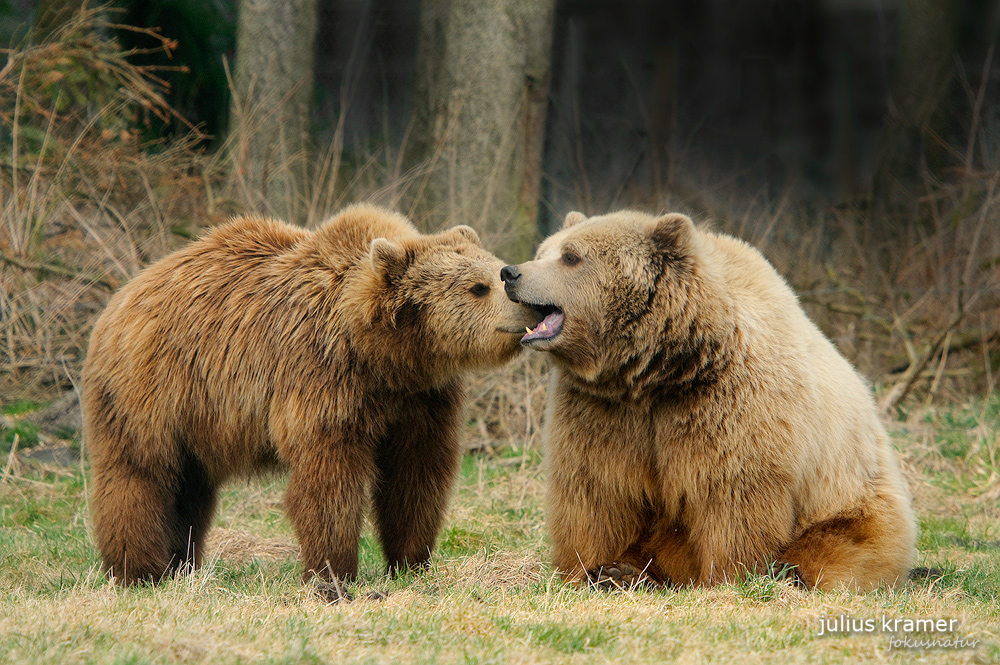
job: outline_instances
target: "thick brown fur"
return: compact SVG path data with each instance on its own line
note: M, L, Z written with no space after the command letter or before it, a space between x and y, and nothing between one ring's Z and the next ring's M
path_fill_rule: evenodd
M177 569L198 565L214 512L217 489L228 479L274 468L291 472L285 506L300 541L306 578L350 580L356 575L359 533L368 499L390 571L427 562L447 503L458 462L463 373L472 368L501 365L520 351L518 331L538 320L536 314L507 300L497 275L503 263L481 248L474 230L463 226L435 236L421 236L405 217L373 206L359 205L347 209L313 232L255 216L236 219L146 269L115 295L94 328L84 372L84 434L92 462L91 507L96 538L106 569L120 582L155 581Z
M542 243L535 260L509 269L508 296L532 305L558 305L566 319L558 336L526 343L553 356L556 367L549 392L544 435L548 480L548 519L556 566L574 580L593 579L603 567L644 571L653 581L707 585L788 563L806 586L827 589L842 585L866 590L905 579L914 554L915 525L909 496L868 386L805 314L791 289L756 250L733 238L697 229L684 215L652 216L627 211L591 218L571 212L563 229Z

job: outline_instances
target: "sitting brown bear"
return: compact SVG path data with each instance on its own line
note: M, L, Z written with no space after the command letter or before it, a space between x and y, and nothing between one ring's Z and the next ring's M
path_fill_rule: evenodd
M642 574L656 582L712 584L744 574L791 566L800 584L827 589L841 584L864 589L905 579L914 554L915 526L909 495L867 385L803 312L793 292L759 253L739 240L696 229L689 218L675 214L658 217L626 211L593 218L570 212L562 230L542 243L535 260L502 270L509 298L536 307L545 320L521 340L525 345L551 354L555 364L543 431L548 479L548 520L557 568L574 579L629 581Z
M389 570L428 561L457 469L463 396L462 375L470 369L502 365L520 351L519 334L540 317L505 298L498 275L503 263L481 248L476 232L464 225L434 236L421 236L405 217L371 205L348 208L313 232L265 219L247 216L215 229L201 239L151 265L116 294L94 327L84 371L84 435L92 460L91 506L97 542L106 568L120 582L155 581L174 570L199 563L220 485L230 478L274 468L291 470L285 505L300 540L306 578L351 580L357 573L359 533L368 496Z

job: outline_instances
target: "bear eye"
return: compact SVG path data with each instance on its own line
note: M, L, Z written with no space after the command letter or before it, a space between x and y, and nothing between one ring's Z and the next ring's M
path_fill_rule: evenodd
M568 266L574 266L580 263L581 257L575 253L567 251L563 253L561 259L564 264Z
M480 298L486 296L490 291L490 286L486 284L482 283L478 283L469 289L469 291L474 297Z

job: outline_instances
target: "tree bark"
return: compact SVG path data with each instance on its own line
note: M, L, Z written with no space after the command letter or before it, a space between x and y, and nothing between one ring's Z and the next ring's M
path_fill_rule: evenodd
M230 111L229 139L233 182L248 207L293 221L303 222L306 213L303 190L308 184L311 105L313 89L317 16L315 0L241 0L239 8L232 105Z
M897 57L893 71L889 102L876 155L872 188L877 242L892 239L907 218L914 218L921 182L921 171L925 164L926 146L931 119L946 101L955 65L955 51L958 23L964 0L903 0L900 11Z
M406 150L406 163L420 174L414 185L416 218L427 229L461 223L476 225L489 246L502 251L511 261L528 257L536 237L545 117L549 92L554 0L424 0L414 88L413 126Z

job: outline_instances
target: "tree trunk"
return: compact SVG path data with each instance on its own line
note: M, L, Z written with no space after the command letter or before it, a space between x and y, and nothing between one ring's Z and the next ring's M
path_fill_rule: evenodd
M244 203L252 209L273 214L290 221L303 222L306 213L303 190L308 184L311 104L313 90L316 28L316 0L241 0L239 8L232 105L230 110L229 139L233 182Z
M406 151L408 165L424 168L414 185L416 216L425 229L466 222L477 227L490 247L502 250L506 258L518 260L528 257L536 237L545 117L549 91L554 0L424 0L414 88L413 130Z
M903 0L900 11L897 57L893 71L889 103L876 155L872 189L875 218L874 241L878 243L893 239L906 220L914 218L921 185L921 169L925 166L926 146L931 119L945 102L955 66L955 44L959 18L964 0Z

